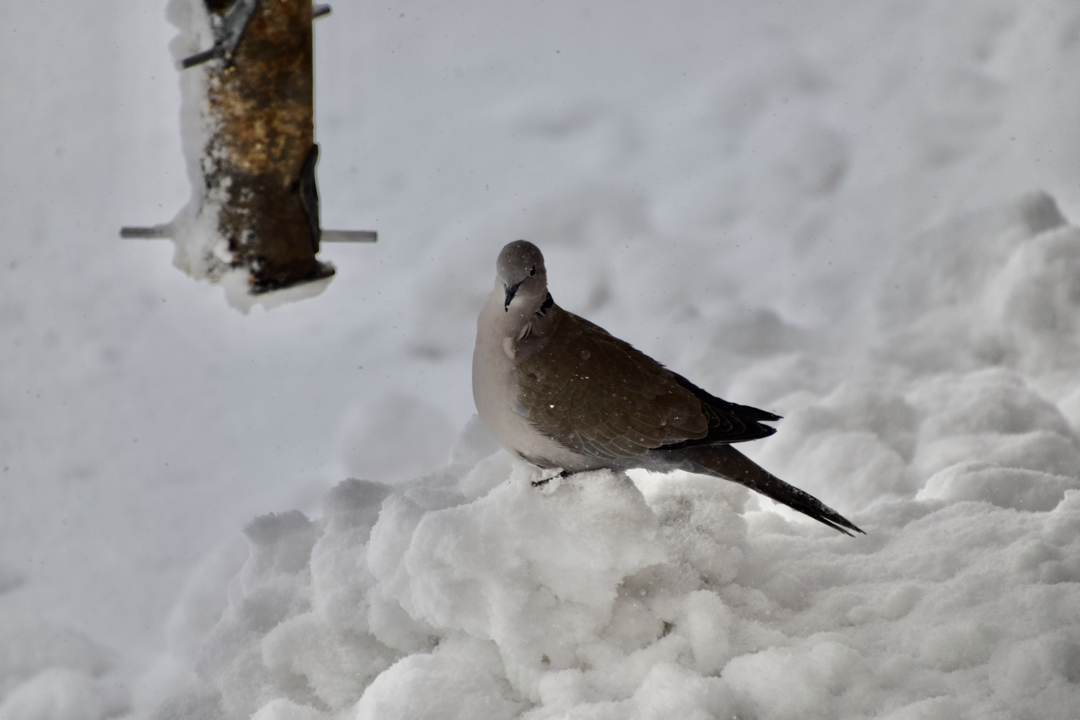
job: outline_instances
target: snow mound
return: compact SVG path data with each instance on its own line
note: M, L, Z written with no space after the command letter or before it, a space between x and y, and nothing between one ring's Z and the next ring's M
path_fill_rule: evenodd
M776 400L787 418L755 458L845 512L869 534L857 539L840 536L731 484L687 474L588 472L535 485L539 471L509 462L474 420L461 436L450 465L432 475L397 484L348 479L329 491L317 520L294 511L257 518L247 527L247 557L230 550L208 560L192 578L170 622L170 652L144 677L140 696L150 717L282 720L469 718L596 718L1075 717L1080 691L1080 437L1065 408L1075 407L1080 378L1067 370L1080 336L1080 231L1065 224L1049 198L1036 194L1006 207L955 222L915 242L916 264L904 254L882 279L860 359L802 347L814 364L840 364L831 388L792 390ZM10 698L34 695L34 680Z
M1080 317L1076 313L1080 298L1080 230L1067 225L1050 196L1037 193L994 211L959 219L906 244L903 255L881 287L876 307L886 351L899 354L919 370L962 369L985 365L1005 365L1038 374L1057 369L1073 369L1080 350Z
M122 681L116 673L118 663L115 653L82 634L71 629L44 624L35 624L0 634L0 719L5 720L93 720L116 716L129 709L130 702Z

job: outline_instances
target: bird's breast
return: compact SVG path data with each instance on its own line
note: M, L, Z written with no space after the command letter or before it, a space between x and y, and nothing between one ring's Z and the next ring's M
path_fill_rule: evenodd
M521 402L517 372L522 360L520 351L534 335L519 341L514 334L507 332L506 318L491 314L504 312L501 307L495 307L489 302L480 317L473 359L473 394L479 417L485 426L500 444L517 457L542 467L557 467L574 471L582 469L583 458L540 431L534 426ZM513 354L506 352L508 343L516 350ZM529 346L528 350L535 350L535 346Z

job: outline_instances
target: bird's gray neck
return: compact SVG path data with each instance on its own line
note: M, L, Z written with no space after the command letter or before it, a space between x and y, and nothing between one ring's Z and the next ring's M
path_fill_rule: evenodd
M497 310L489 315L494 322L493 330L497 336L496 340L510 359L519 361L537 352L547 344L563 313L545 288L543 296L528 298L524 298L525 302L514 301L509 308L504 311L500 304ZM498 298L493 294L492 309Z

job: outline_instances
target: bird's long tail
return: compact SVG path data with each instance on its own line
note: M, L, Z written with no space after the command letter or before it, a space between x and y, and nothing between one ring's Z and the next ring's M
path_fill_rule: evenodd
M785 482L766 471L730 445L712 445L682 448L679 455L692 466L694 471L717 476L736 482L808 516L851 537L851 531L863 533L861 529L811 495Z

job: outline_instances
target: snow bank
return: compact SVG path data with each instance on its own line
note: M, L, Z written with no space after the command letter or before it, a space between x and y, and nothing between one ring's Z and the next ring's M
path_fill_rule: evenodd
M162 49L173 37L156 4L62 2L6 5L4 135L1 210L10 241L0 249L0 455L0 717L123 716L117 691L135 716L213 717L245 681L264 688L249 705L265 717L334 715L317 690L347 709L383 702L408 673L427 679L412 714L438 691L447 714L483 706L587 714L682 701L677 717L735 696L745 716L773 717L824 691L820 713L856 714L858 692L875 716L1059 716L1074 677L1074 618L1050 619L1063 606L1039 594L1076 591L1074 532L1068 520L1080 410L1076 365L1075 235L1043 201L1005 206L1005 199L1046 186L1074 222L1080 213L1080 83L1080 5L1072 1L663 3L335 3L333 19L317 22L318 123L324 220L334 227L378 226L385 244L331 250L344 276L316 301L244 318L222 312L217 296L168 268L161 243L119 243L118 226L151 223L188 200L192 187L174 172L180 157L175 71ZM180 590L197 557L256 515L301 507L318 539L332 532L316 500L349 476L392 485L377 510L410 489L393 484L428 472L473 410L466 378L475 320L498 247L520 236L543 245L561 301L722 395L784 413L779 434L749 449L762 463L856 517L873 535L855 542L832 537L755 498L672 478L669 496L635 477L655 524L656 567L706 573L697 590L656 580L688 608L685 618L647 597L652 618L677 616L661 640L644 610L640 636L597 636L650 667L618 689L601 657L544 674L540 702L497 643L450 609L435 650L403 645L432 607L393 605L412 596L380 575L371 585L336 583L341 615L368 620L370 602L404 648L374 646L369 630L304 632L328 611L280 631L279 651L301 636L341 660L346 682L298 651L297 672L260 644L279 624L253 625L214 646L247 657L246 675L218 673L205 639L247 600L237 576L252 551L246 538L205 560ZM458 468L436 481L465 514L511 476L510 462L473 437L459 444ZM176 41L175 58L210 46L205 25ZM676 528L721 514L723 536L699 522L708 544ZM672 663L652 658L682 635L696 644ZM612 632L632 615L618 596L612 607ZM758 688L736 683L756 661ZM875 277L891 247L906 255ZM783 672L785 681L769 697L760 687ZM358 544L338 533L344 563ZM403 655L401 674L374 672ZM940 224L979 206L997 210ZM513 608L496 605L490 617L514 617Z
M923 237L888 270L869 315L868 344L857 359L812 350L812 333L791 335L777 359L795 347L821 364L842 363L837 382L819 393L799 388L775 399L787 418L756 458L786 478L824 497L869 532L862 539L840 536L731 484L685 474L589 472L534 487L540 471L512 463L473 420L444 470L401 484L349 479L329 491L317 520L295 511L257 518L245 529L250 549L218 555L193 576L170 624L171 651L143 681L145 710L164 696L150 717L295 719L366 718L817 718L1074 717L1080 696L1080 434L1057 404L1075 397L1080 379L1067 369L1080 335L1080 230L1066 225L1047 196L1035 195L1005 208L961 219Z

